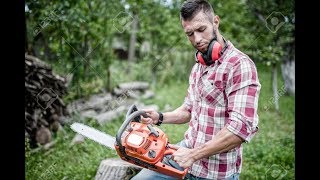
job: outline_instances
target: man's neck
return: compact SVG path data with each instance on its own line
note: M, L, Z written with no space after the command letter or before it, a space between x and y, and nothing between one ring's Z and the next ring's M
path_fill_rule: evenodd
M226 45L226 44L221 34L219 33L217 33L217 41L221 44L222 48L223 49Z

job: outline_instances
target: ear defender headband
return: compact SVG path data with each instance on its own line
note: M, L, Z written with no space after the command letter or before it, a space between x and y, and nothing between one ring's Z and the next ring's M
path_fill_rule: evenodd
M223 53L226 49L228 45L227 44L226 40L223 37L223 39L225 43L225 46L222 50L222 45L214 38L209 44L208 49L207 51L203 53L198 50L197 50L195 54L195 58L197 63L201 63L201 64L209 66L215 62L213 61L215 61L220 58Z

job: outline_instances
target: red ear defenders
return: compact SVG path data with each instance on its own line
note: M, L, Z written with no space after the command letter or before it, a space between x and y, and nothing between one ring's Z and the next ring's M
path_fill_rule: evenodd
M214 38L209 44L208 49L207 51L203 53L198 50L197 50L195 54L195 58L197 63L201 63L201 64L209 66L214 63L215 60L219 59L227 47L227 43L223 37L223 39L225 42L225 46L222 50L222 45Z

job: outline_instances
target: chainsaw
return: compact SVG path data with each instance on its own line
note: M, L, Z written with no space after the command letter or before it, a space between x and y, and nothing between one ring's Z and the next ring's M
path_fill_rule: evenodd
M115 150L122 160L126 161L144 168L174 177L181 179L184 179L187 173L187 169L177 169L171 166L172 163L164 163L169 161L165 157L171 156L177 150L171 148L168 146L169 142L168 137L161 129L150 124L144 124L140 122L140 116L148 117L145 111L139 111L135 105L132 105L127 112L125 120L118 131L115 138L98 130L80 123L73 123L71 127L74 131L92 140Z

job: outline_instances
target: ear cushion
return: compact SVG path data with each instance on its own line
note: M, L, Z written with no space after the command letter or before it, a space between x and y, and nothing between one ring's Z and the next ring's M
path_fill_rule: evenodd
M201 54L202 53L198 51L197 50L196 57L198 61L199 62L204 65L206 65L206 64Z
M202 53L199 51L197 51L195 55L198 62L202 63L201 64L209 66L214 63L214 61L220 58L221 54L222 48L221 44L214 39L214 40L211 41L208 47L208 48L207 52L203 53Z
M209 53L211 56L212 61L214 61L220 58L221 54L222 47L220 43L215 40L214 39L211 43L211 47L209 49L208 55Z

